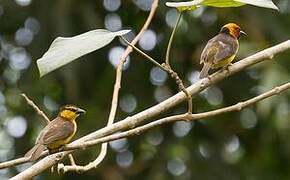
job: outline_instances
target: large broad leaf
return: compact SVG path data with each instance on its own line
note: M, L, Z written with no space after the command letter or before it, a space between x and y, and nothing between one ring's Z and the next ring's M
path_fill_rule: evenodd
M93 30L76 36L67 38L61 37L56 38L52 43L47 52L39 59L37 61L38 68L41 76L42 76L62 66L67 64L76 59L84 55L101 48L110 43L116 36L121 36L131 31L129 30L123 30L116 32L111 32L107 30L103 29L96 29L98 30Z
M167 2L166 5L170 7L174 7L178 9L180 11L189 10L193 10L197 8L202 5L206 6L221 7L236 7L241 6L247 4L253 5L261 7L269 8L273 9L278 10L277 6L271 1L273 0L193 0L195 1L179 2Z

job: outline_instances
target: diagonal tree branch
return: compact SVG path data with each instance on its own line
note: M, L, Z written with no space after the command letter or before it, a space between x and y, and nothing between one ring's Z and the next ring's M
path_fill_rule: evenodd
M128 46L122 55L119 61L119 63L116 70L116 77L113 94L111 108L108 120L107 125L108 126L112 125L114 121L117 108L118 104L119 91L121 86L121 80L122 76L123 66L128 56L133 50L132 46ZM58 172L62 172L64 173L68 171L76 171L80 172L87 171L98 166L106 156L108 143L103 143L101 147L101 151L96 159L88 164L84 166L80 166L75 164L68 166L62 165L64 164L59 164L58 168ZM154 0L152 3L150 12L146 21L141 29L135 38L133 39L132 44L135 45L140 39L144 33L146 29L148 29L149 26L155 14L158 4L158 0Z
M162 102L143 111L116 123L93 132L75 141L70 144L72 146L81 144L87 141L103 137L107 135L115 133L119 131L123 131L145 122L147 120L161 114L162 113L175 106L185 100L186 100L186 95L182 92L180 92L175 95ZM222 70L217 72L210 76L210 80L206 78L201 80L187 88L187 90L192 96L197 94L206 88L226 78L227 77L261 61L272 59L276 54L283 52L290 49L290 40L286 41L272 47L266 49L244 59L234 64L227 70ZM46 157L17 175L12 179L19 179L30 178L37 175L57 162L64 156L61 155L66 155L72 152L72 150L58 153ZM0 167L4 168L1 163Z
M20 157L22 158L19 158L12 160L4 162L1 162L0 165L0 169L6 168L9 167L15 166L19 164L23 164L24 163L29 162L29 158L25 157Z
M282 92L290 89L290 82L289 82L279 86L278 86L262 94L248 100L241 102L238 103L234 105L206 112L194 114L188 114L188 113L166 117L152 122L133 129L119 133L107 136L94 140L89 141L84 143L77 146L68 146L67 145L66 150L80 149L88 148L87 147L105 142L113 141L114 140L128 137L136 135L139 135L144 132L155 127L160 126L164 124L173 122L186 120L188 121L199 120L203 118L206 118L230 112L236 111L240 111L244 108L254 104L267 98L271 97L275 95L279 95Z

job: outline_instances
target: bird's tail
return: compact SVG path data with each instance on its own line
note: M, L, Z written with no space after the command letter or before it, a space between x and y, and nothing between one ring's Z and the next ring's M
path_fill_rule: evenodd
M208 71L209 71L211 66L210 65L209 63L204 63L202 70L201 70L199 78L201 79L207 77L208 75Z
M37 144L25 154L25 158L26 157L30 158L31 161L35 161L36 160L40 157L42 153L46 148L44 145L40 144Z

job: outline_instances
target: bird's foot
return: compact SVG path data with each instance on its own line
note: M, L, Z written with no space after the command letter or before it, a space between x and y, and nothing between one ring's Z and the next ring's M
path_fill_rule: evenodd
M64 151L65 147L65 145L60 146L59 148L53 149L49 149L48 147L49 154L52 154L57 153L63 151Z
M226 70L224 71L229 71L229 67L233 65L234 64L230 63L229 64L223 67L222 70L222 71Z
M65 149L65 145L61 145L63 146L59 147L58 152L59 150L59 152L64 150Z

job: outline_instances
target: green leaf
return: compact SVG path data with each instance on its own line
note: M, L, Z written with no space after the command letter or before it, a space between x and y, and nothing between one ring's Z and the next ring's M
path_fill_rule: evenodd
M179 2L168 2L165 4L169 7L174 7L178 9L179 11L192 10L193 10L201 6L202 5L206 6L219 7L238 7L243 5L248 4L256 6L278 10L277 6L271 1L273 0L193 0L195 1Z
M171 7L177 8L177 10L183 12L181 11L190 10L194 10L200 6L201 5L200 3L204 0L193 0L195 1L181 2L166 2L166 6Z
M246 4L242 3L241 3L234 0L204 0L201 4L206 6L219 7L238 7Z
M272 9L279 10L277 6L271 1L273 0L235 0L235 1L243 3L252 5L260 7L268 8Z
M115 32L111 32L107 30L103 29L96 29L98 30L93 30L76 36L67 38L61 37L56 38L52 43L48 50L41 58L37 60L37 65L40 73L40 77L41 77L54 70L62 66L67 64L76 59L84 55L101 48L110 43L116 36L121 36L131 31L129 30L123 30Z

